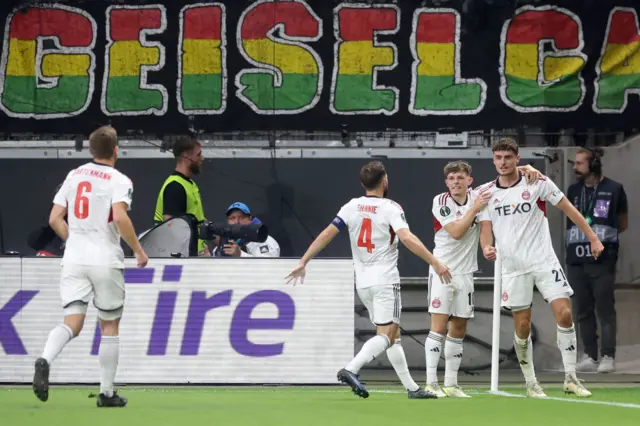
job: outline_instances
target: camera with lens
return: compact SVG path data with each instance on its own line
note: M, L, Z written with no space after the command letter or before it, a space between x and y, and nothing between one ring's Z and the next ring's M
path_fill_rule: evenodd
M261 223L253 223L246 225L235 224L233 225L223 222L202 221L198 226L198 238L209 241L214 240L216 236L220 238L219 247L221 248L231 240L235 240L238 245L242 246L248 242L266 242L268 235L268 230L267 226ZM220 256L228 256L220 249Z

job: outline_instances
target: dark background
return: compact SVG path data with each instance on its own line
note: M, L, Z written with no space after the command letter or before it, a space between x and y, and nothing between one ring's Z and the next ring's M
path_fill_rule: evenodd
M344 203L363 194L358 175L360 168L369 160L363 159L207 159L203 171L196 179L200 188L207 219L224 222L226 208L235 201L244 201L268 226L271 234L280 244L282 257L301 257L315 237L329 224ZM70 170L86 162L86 160L19 160L1 159L0 164L0 209L5 250L17 250L23 254L35 254L27 245L27 235L32 230L47 223L55 188L62 182ZM389 196L403 206L411 229L429 249L433 250L433 218L431 211L433 197L445 191L443 168L449 159L386 159L384 163L389 173L390 191ZM138 234L151 227L158 193L165 179L174 170L174 159L125 159L118 162L117 168L130 177L134 184L133 205L130 214ZM402 247L399 264L402 276L426 276L428 272L426 264ZM496 178L495 167L490 159L471 160L476 186ZM347 233L343 232L320 255L334 257L352 257ZM479 265L483 275L492 276L493 264L485 261L480 254ZM532 164L540 170L546 169L543 161L536 161Z
M163 70L149 73L149 83L163 84L169 92L168 112L161 120L157 116L105 117L100 110L101 83L103 78L105 46L105 10L111 4L157 4L157 1L128 0L123 2L86 0L61 2L85 10L93 16L97 23L95 92L89 109L78 117L53 120L13 119L0 114L0 131L9 132L89 133L98 124L106 124L109 120L123 135L126 130L158 134L178 134L186 132L192 124L193 129L207 132L249 130L340 130L344 124L351 131L395 129L427 131L440 129L483 130L518 127L524 125L540 127L548 131L574 127L579 132L591 128L624 130L632 126L640 111L637 95L629 94L630 101L624 114L597 114L592 109L594 90L595 69L604 41L608 16L614 6L638 7L638 0L597 1L592 0L536 1L492 0L490 7L485 0L475 0L470 12L462 16L461 52L461 71L464 78L482 78L488 86L487 102L483 112L472 116L441 116L419 117L408 114L412 61L410 42L413 13L417 7L434 6L434 1L400 0L392 2L400 8L400 29L396 35L379 36L379 40L396 43L398 55L398 65L394 70L378 72L378 84L399 87L399 112L392 116L335 116L329 109L334 50L333 8L342 2L327 0L307 0L308 4L322 20L323 36L319 41L308 44L321 56L324 66L324 81L321 99L314 108L296 116L258 115L236 97L234 79L240 70L254 67L240 56L236 42L237 22L242 12L254 2L244 0L220 1L226 5L227 66L228 72L227 90L228 100L226 112L222 115L195 116L192 122L177 111L176 86L178 75L177 53L180 9L187 4L195 4L196 0L163 2L167 10L167 30L162 34L149 36L149 40L162 42L166 49L166 61ZM576 112L536 113L521 114L503 104L499 95L499 75L500 35L504 22L513 16L514 4L553 5L564 7L580 17L585 41L583 52L589 57L583 72L587 93L582 106ZM3 22L16 5L38 3L12 0L3 0L0 4L0 16ZM462 0L436 3L461 10ZM386 1L374 1L380 5Z

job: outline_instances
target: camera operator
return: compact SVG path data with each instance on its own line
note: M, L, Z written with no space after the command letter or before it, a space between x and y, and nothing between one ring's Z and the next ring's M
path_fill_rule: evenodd
M233 240L217 239L217 245L214 250L213 256L252 257L280 257L280 247L276 240L268 235L264 242L244 242L241 240ZM229 206L226 212L228 225L239 225L262 224L259 219L252 216L250 210L247 205L241 202L235 202Z

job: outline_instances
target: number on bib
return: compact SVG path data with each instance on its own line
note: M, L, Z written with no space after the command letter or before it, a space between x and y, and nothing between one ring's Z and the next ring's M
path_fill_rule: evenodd
M361 228L356 246L366 248L368 253L372 253L375 246L372 242L372 223L370 218L364 218L361 225Z
M591 248L590 245L577 245L575 249L576 255L578 258L587 257L593 257L591 252Z
M81 219L86 219L89 215L89 199L85 194L91 193L92 187L91 182L85 181L78 184L75 200L74 207L74 214L76 218Z

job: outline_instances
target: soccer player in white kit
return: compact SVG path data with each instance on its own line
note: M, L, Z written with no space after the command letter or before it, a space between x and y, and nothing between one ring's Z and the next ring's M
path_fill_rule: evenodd
M434 255L448 266L453 280L448 284L442 282L436 274L430 271L429 280L429 312L431 316L430 331L425 343L425 350L427 369L427 383L425 389L434 393L440 397L470 397L457 385L457 378L462 359L464 339L468 320L474 317L474 282L473 273L477 271L477 257L479 238L478 216L485 207L491 196L487 193L480 194L470 187L473 182L471 165L464 161L454 161L447 164L444 169L445 183L449 190L434 197L432 207L435 246ZM530 165L517 168L525 175L528 182L535 183L543 175ZM438 386L437 369L444 343L445 370L444 387ZM448 323L451 324L445 339Z
M64 312L64 322L53 329L50 333L41 357L36 360L33 387L34 392L41 401L48 401L50 366L68 343L79 334L83 327L88 304L93 299L101 324L102 337L99 350L100 378L100 393L97 400L97 407L124 407L128 401L113 390L119 355L119 323L123 310L125 297L124 278L124 254L120 244L121 236L134 252L139 267L147 266L148 258L140 244L127 211L131 209L133 186L129 178L114 168L118 151L116 130L109 126L104 126L91 133L89 140L93 161L70 171L55 198L50 217L50 226L66 244L62 262L60 289L61 300ZM67 215L68 224L64 219Z
M531 312L534 284L551 307L557 324L557 343L562 355L565 372L564 391L580 397L587 397L591 394L576 377L576 335L569 300L573 292L553 248L546 213L546 201L563 211L590 239L593 256L597 258L604 248L596 235L582 216L549 178L542 178L534 185L527 184L516 170L519 159L517 142L505 137L492 145L494 164L499 174L497 179L477 189L488 192L491 196L488 207L480 213L481 236L480 242L485 258L493 261L499 255L502 263L502 306L511 311L514 319L515 333L514 346L527 386L527 395L531 397L547 397L536 378L533 363L533 350L530 336ZM497 251L493 244L493 232L497 242Z
M374 161L362 167L360 174L361 183L367 195L351 200L341 208L334 220L313 242L296 267L287 277L287 281L296 283L299 277L303 282L307 263L329 244L342 229L348 228L354 264L357 293L368 311L372 322L376 327L376 336L368 340L350 363L338 372L338 380L350 385L356 395L367 399L369 393L357 377L360 369L385 351L403 385L407 389L409 398L429 399L437 396L421 389L411 377L401 343L399 325L401 313L400 275L397 267L398 255L398 239L415 254L428 263L443 281L448 282L451 277L447 268L432 255L415 235L411 233L401 206L386 197L388 189L388 177L382 162Z

